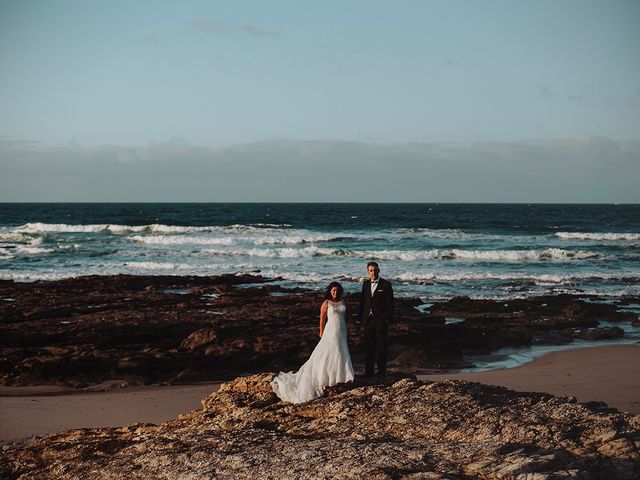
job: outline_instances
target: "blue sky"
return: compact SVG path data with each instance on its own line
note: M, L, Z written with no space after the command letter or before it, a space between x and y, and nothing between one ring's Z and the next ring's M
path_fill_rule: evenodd
M401 1L397 2L203 1L0 1L0 201L179 201L379 201L640 201L640 1ZM322 195L297 186L335 160L334 168L350 181L373 185L378 192L343 185L351 192L325 190ZM104 185L105 171L110 179L131 182L127 191ZM161 165L165 176L152 181L143 173ZM482 185L462 180L471 170ZM390 171L374 162L396 162Z

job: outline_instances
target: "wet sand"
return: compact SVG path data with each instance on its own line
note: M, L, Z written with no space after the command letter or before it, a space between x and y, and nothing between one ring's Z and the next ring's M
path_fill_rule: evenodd
M73 393L58 387L0 387L0 444L25 441L36 435L44 435L71 428L118 426L136 423L159 423L200 407L200 400L218 388L219 383L173 386L128 387L104 392ZM547 392L558 396L575 397L580 401L604 401L611 407L640 414L640 345L625 345L588 348L555 352L520 367L479 373L420 375L419 379L436 380L458 379L508 387L513 390Z
M576 397L579 402L602 401L617 409L639 414L640 410L640 345L621 345L617 346L589 347L550 353L530 363L515 368L473 373L448 373L433 375L418 375L419 379L440 381L448 379L454 379L478 382L485 384L502 386L519 391L544 392L563 397Z
M220 383L195 385L131 387L105 392L95 392L71 393L57 387L23 387L11 388L4 387L0 389L0 444L25 441L36 435L45 435L72 428L104 427L128 425L134 423L152 423L157 424L174 418L182 413L201 408L201 400L219 388Z

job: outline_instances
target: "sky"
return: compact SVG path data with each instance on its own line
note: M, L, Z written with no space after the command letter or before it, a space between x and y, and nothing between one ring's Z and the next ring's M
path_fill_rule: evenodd
M640 202L640 2L635 0L425 1L190 1L0 0L0 201L194 201L489 202Z

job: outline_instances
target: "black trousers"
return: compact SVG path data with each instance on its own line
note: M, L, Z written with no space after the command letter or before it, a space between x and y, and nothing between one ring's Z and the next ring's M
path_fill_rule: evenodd
M366 351L365 375L369 376L374 374L374 364L377 356L377 361L378 373L382 375L386 375L387 349L387 325L385 321L377 319L370 315L365 326L365 331L364 331Z

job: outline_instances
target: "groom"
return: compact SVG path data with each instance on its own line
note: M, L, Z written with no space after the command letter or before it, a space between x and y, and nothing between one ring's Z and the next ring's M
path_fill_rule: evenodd
M364 331L366 351L365 376L370 377L374 372L374 363L377 355L378 375L386 375L387 347L387 327L393 321L394 313L394 298L391 283L379 277L380 270L377 262L370 262L366 265L369 278L363 284L359 310L359 318L364 326Z

